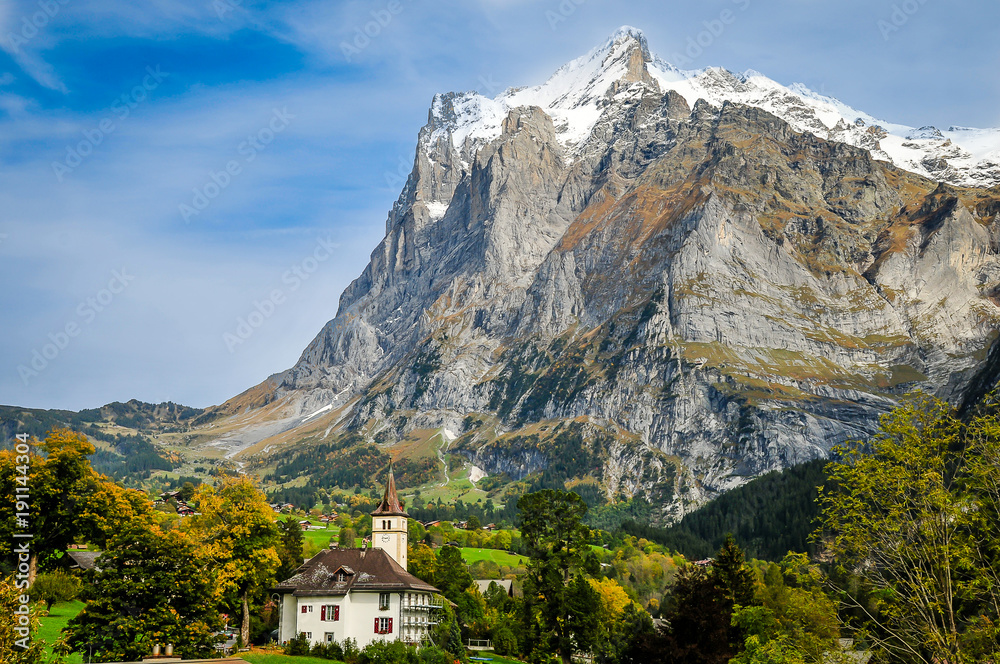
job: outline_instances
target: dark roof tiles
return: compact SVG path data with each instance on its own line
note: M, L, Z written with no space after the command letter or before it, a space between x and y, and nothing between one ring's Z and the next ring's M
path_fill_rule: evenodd
M382 549L369 548L365 549L329 549L322 551L299 567L292 577L276 586L275 591L302 596L344 595L352 591L400 591L405 590L438 593L438 589L410 574L404 569ZM336 572L350 570L343 581L337 581Z

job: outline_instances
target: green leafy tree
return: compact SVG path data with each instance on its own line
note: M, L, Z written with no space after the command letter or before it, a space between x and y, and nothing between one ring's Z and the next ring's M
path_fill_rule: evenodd
M240 638L244 644L249 644L251 596L275 581L275 574L281 563L277 550L279 537L274 515L265 495L256 487L251 479L245 476L224 478L217 489L204 485L200 486L195 496L200 514L192 520L192 529L206 544L219 569L219 587L222 592L236 592L242 611Z
M178 491L177 498L184 501L190 501L194 497L195 491L195 487L193 483L188 481L183 484L181 489Z
M733 625L746 635L742 650L737 656L730 660L730 664L805 664L822 660L807 659L787 635L780 630L777 620L771 610L763 606L748 606L737 608L732 617Z
M45 601L47 610L51 610L54 603L71 601L76 598L80 590L80 582L76 577L59 570L54 572L39 574L29 591L33 600Z
M437 562L437 558L432 548L421 542L414 544L412 539L408 545L407 564L407 571L420 579L432 585L436 585L435 578L435 573Z
M732 661L738 664L799 663L848 661L838 645L839 625L836 603L824 592L825 577L816 565L810 563L804 554L789 553L780 564L769 564L764 573L764 583L757 586L756 605L735 607L731 622L743 635L743 651Z
M81 595L87 603L82 612L70 621L68 643L74 651L92 653L97 661L137 661L150 654L155 643L174 643L176 655L186 658L203 658L213 654L214 632L222 627L214 596L215 573L213 561L185 533L177 531L163 532L156 528L130 527L112 539L93 570L87 572L87 583Z
M456 615L449 604L445 603L438 615L438 622L430 631L430 638L433 644L449 653L457 660L467 664L468 658L465 648L462 642L461 631Z
M965 643L997 642L997 608L996 511L990 500L988 486L997 487L997 433L994 422L976 421L966 433L948 404L927 395L916 395L882 418L880 430L868 443L851 443L838 450L839 460L827 466L832 486L821 493L824 544L842 566L859 574L871 586L877 604L868 614L875 648L896 658L925 662L944 661L953 663L973 661Z
M589 529L581 522L587 510L586 503L575 493L546 489L520 497L517 504L521 518L521 535L529 551L530 560L525 581L524 618L526 647L540 657L547 653L558 653L564 664L568 664L575 649L589 649L593 639L593 622L582 614L595 615L600 605L598 597L584 577L590 565L597 566L589 552Z
M357 536L356 531L350 527L344 527L339 531L338 538L338 546L341 548L354 548Z

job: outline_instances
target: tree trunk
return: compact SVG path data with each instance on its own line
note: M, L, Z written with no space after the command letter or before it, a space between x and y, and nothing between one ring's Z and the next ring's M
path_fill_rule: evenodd
M248 596L245 592L242 597L242 614L241 631L240 631L243 647L249 647L249 633L250 621L248 601Z
M37 575L38 563L38 557L37 553L32 552L29 557L29 564L28 579L29 587L34 584Z

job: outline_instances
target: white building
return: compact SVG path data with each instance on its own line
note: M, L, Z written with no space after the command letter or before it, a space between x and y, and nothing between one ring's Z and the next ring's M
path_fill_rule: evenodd
M334 640L340 642L352 637L361 648L375 640L402 640L412 643L421 643L436 620L436 612L442 601L435 597L440 591L406 572L407 532L407 515L399 502L391 469L382 501L373 513L372 548L324 550L299 567L291 577L274 588L282 596L278 641L285 642L303 632L312 644Z

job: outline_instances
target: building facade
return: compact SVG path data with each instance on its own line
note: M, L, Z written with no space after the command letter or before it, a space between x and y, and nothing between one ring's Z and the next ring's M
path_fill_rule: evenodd
M278 641L285 642L303 632L311 644L352 639L361 647L376 640L400 640L416 644L425 640L441 606L439 590L406 572L407 516L398 498L391 468L384 496L373 514L372 547L344 549L332 548L322 551L297 569L291 578L279 584L273 589L282 597Z

